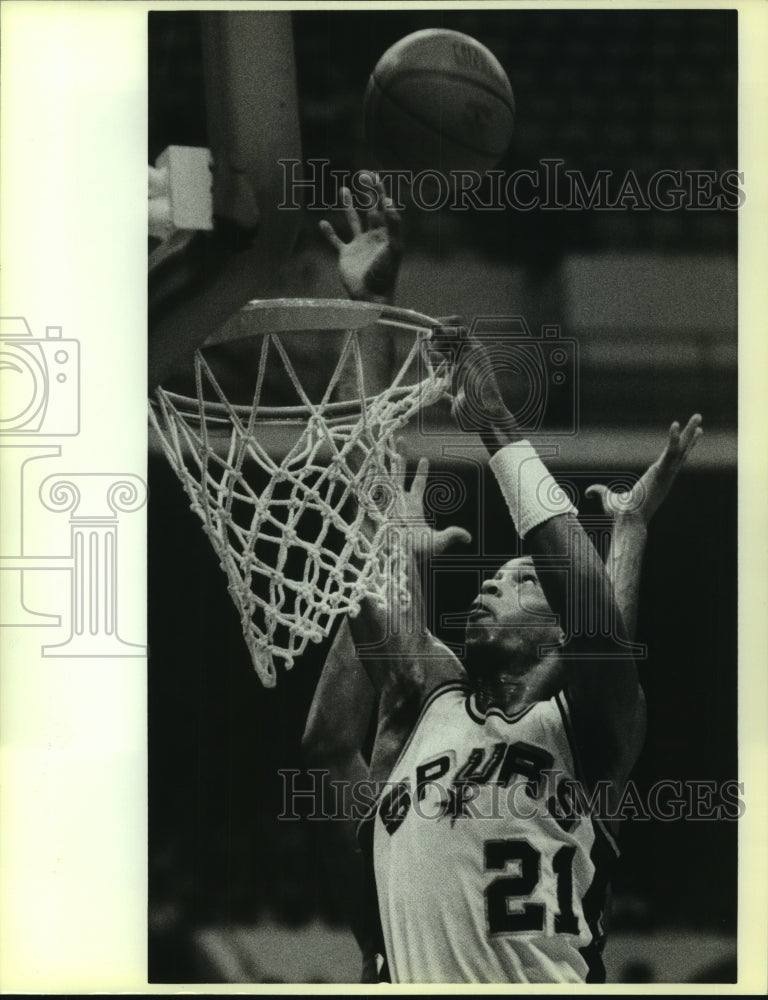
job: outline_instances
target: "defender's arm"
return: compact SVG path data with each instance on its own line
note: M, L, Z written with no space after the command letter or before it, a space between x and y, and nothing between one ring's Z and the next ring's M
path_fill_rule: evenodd
M404 491L404 469L401 462L393 504L390 508L387 541L394 564L394 578L382 599L367 597L361 603L360 613L350 620L350 628L357 654L379 699L379 721L371 764L371 775L382 780L388 777L428 695L441 683L465 677L463 669L453 654L431 634L425 623L419 568L420 561L429 554L442 551L455 541L467 542L471 538L465 530L453 527L436 533L424 522L423 497L428 469L428 461L421 458L410 490ZM405 580L408 600L403 601L395 582Z
M670 426L666 445L660 456L647 470L631 490L617 495L601 484L590 486L586 491L587 496L593 495L600 499L604 512L614 519L613 533L606 564L626 631L630 639L635 637L640 576L649 522L664 500L688 456L703 433L701 415L693 414L682 431L677 420Z
M365 861L356 836L357 821L362 817L355 815L356 793L369 778L368 766L361 751L376 705L374 691L356 656L347 621L342 620L320 676L302 741L302 750L309 767L322 769L324 798L333 817L321 825L322 854L330 885L341 902L363 957L363 973L361 981L375 981L375 954L381 949L375 897L371 899L366 877Z
M377 916L375 893L371 894L366 865L356 837L358 798L351 794L353 789L370 780L369 769L361 749L378 703L378 696L357 656L348 621L343 620L338 630L318 683L302 743L307 762L328 772L325 781L330 796L342 784L346 793L344 803L337 803L344 818L324 825L324 853L332 884L337 888L363 956L363 982L376 982L376 954L383 950ZM413 725L403 710L394 713L390 707L395 699L386 696L383 710L378 715L378 724L372 759L371 775L381 779L387 777ZM457 541L466 542L471 538L462 529L449 528L437 533L428 528L424 520L422 506L428 468L427 461L421 459L411 488L405 495L411 530L421 546L438 553ZM428 675L437 662L431 659L426 665L425 676L413 680L417 692L431 690L439 680L429 681ZM394 663L381 679L384 687L393 682L405 665ZM378 608L364 609L357 629L364 632L371 612L386 623ZM447 651L441 648L437 663L442 662Z

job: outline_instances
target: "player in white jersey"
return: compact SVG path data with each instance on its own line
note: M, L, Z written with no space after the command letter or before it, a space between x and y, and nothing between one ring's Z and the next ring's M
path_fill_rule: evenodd
M602 981L602 912L607 886L618 855L612 827L589 815L587 801L593 793L584 781L570 729L567 687L509 717L493 705L482 711L483 701L464 674L435 687L389 775L378 752L373 773L385 784L380 799L359 832L364 852L355 852L354 822L329 823L328 861L335 881L349 906L350 918L364 956L364 981L376 981L377 954L388 955L393 982ZM370 772L361 752L375 699L347 628L341 628L323 670L308 723L305 744L313 766L327 768L329 780L364 786ZM604 511L616 517L608 565L628 633L633 634L641 562L648 522L664 498L701 431L695 416L682 431L673 423L667 446L632 491L636 502L621 502L601 486L590 489L602 495ZM510 560L484 587L469 630L488 628L487 610L502 605L512 576L522 590L533 588L531 559ZM418 522L427 469L423 460L406 497L410 527ZM466 843L467 821L480 833L474 859L450 857L447 850ZM434 532L428 542L434 552L463 539L461 528ZM484 868L487 849L495 865L500 853L509 860L504 871ZM469 918L481 911L463 904L473 898L486 907L487 924ZM521 933L520 921L533 920L551 933ZM365 853L372 854L376 831L376 879L366 872ZM521 835L536 851L512 843L485 848L483 839L516 842ZM529 899L523 894L538 863L539 878ZM377 752L390 735L384 726L378 734ZM604 791L619 795L621 785L613 780ZM536 909L542 896L550 900L542 913ZM445 664L426 659L426 671ZM499 921L509 930L491 933ZM461 924L469 919L473 934Z
M463 667L449 652L427 633L388 639L392 687L380 686L382 703L370 774L386 784L368 822L384 948L393 982L602 982L602 914L607 887L618 854L612 828L578 806L603 784L602 808L610 813L620 797L644 735L644 708L641 691L630 688L631 659L561 660L557 651L562 638L559 628L539 619L551 609L537 572L535 555L509 561L482 589L471 609ZM617 541L625 543L624 560L610 561L621 588L636 586L642 542L636 530L617 529ZM663 464L682 459L699 432L695 417L680 438L674 426ZM366 636L367 622L351 622L353 634ZM594 644L610 654L611 641L605 635ZM365 655L362 660L370 677L377 677ZM652 482L658 463L643 478ZM386 652L372 666L385 666Z
M374 831L374 860L383 934L394 982L580 982L599 969L601 891L616 853L612 836L588 816L576 816L563 794L568 782L579 780L567 734L568 710L560 693L550 701L534 703L511 717L495 707L481 713L471 684L449 683L433 690L379 802Z
M326 731L325 753L314 756L350 782L367 774L384 786L361 834L371 845L383 946L393 982L531 983L601 981L601 910L616 851L613 832L587 810L574 807L573 796L603 787L608 811L619 799L644 737L644 704L635 666L621 643L631 633L620 612L632 619L645 527L700 432L700 417L691 418L683 433L673 424L667 449L641 480L634 518L622 518L606 570L567 502L559 509L540 499L553 495L554 481L507 411L481 346L467 341L455 394L458 416L469 399L483 397L481 436L527 555L509 562L483 586L470 611L464 664L419 624L409 630L390 629L390 609L368 600L349 625L357 652L379 701L378 726L369 771L358 750L372 700L355 668L355 650L342 630L320 684L307 731ZM406 559L416 531L396 531L400 517L412 527L417 488L392 515L392 537ZM601 609L603 628L565 633L575 594L581 610ZM363 950L374 948L375 928L363 920L356 930ZM420 606L420 582L414 569L410 578L412 602ZM343 715L358 696L362 709L355 719ZM546 572L556 562L568 572Z

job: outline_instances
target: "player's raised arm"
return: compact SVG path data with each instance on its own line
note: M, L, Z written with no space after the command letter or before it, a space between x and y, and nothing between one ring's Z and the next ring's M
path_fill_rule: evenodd
M540 587L549 606L558 616L565 638L558 655L563 664L562 679L570 701L575 733L586 777L590 782L600 779L625 780L636 758L644 735L636 666L623 649L620 657L617 641L626 637L608 574L600 558L577 519L577 512L561 491L529 441L525 440L501 397L490 360L479 343L466 337L455 384L455 410L458 416L469 412L473 421L481 425L480 434L490 457L490 466L498 482L525 550L532 558L537 572L531 586ZM585 631L573 619L574 606L581 613L601 612L605 627Z
M326 786L329 800L343 788L346 792L344 803L336 800L337 818L326 828L324 840L324 858L334 884L343 902L363 957L363 982L377 981L375 956L382 951L378 922L374 919L376 909L355 832L360 815L356 815L352 789L369 779L369 768L361 750L366 734L378 709L378 698L355 650L348 620L343 620L338 630L325 664L315 693L302 743L307 765L327 771ZM414 548L417 555L437 554L455 543L467 543L471 537L462 529L453 527L433 532L423 519L422 505L429 464L422 458L406 497L405 509L409 512L408 523L415 534ZM398 737L401 727L392 732L385 713L379 726L375 750L377 774L387 766L384 751L399 753Z
M377 703L374 690L356 656L347 621L343 621L337 633L315 694L303 740L305 754L314 766L326 766L339 779L367 776L367 765L363 759L361 749L372 711ZM400 230L400 218L377 175L365 171L362 179L368 183L373 206L365 213L358 213L353 204L350 190L345 187L340 190L349 237L346 242L327 219L320 220L319 228L336 254L339 277L349 297L354 300L392 304L403 251ZM388 343L372 338L368 347L381 351L381 358L367 358L369 373L386 380L388 365ZM375 379L368 379L369 390L376 390ZM372 372L377 360L383 361L378 372Z
M349 299L392 306L403 252L400 218L377 175L369 170L359 173L359 185L369 197L370 208L358 212L354 204L350 190L344 186L340 192L346 231L343 235L326 219L321 220L319 228L336 254L339 277ZM364 361L367 392L377 394L391 385L394 363L393 342L379 330L374 335L365 337L366 348ZM340 379L336 390L340 398L354 398L358 388L351 371L347 371Z
M369 765L362 752L366 736L378 713L378 695L358 659L348 623L346 617L339 625L315 691L301 745L307 766L322 770L325 797L335 805L335 818L323 826L323 858L333 890L338 894L362 954L362 982L377 982L376 955L384 950L380 941L375 892L370 885L355 831L361 816L357 815L353 792L369 779ZM399 216L386 197L383 186L374 174L364 175L372 186L373 206L367 213L357 214L349 189L343 187L341 194L349 237L345 242L327 219L320 222L320 229L337 254L339 277L350 299L392 304L402 253ZM385 387L389 366L389 345L384 339L371 338L370 344L381 356L367 359L369 370L377 366L374 379L367 379L369 388Z
M627 635L631 640L635 636L640 575L647 534L648 524L666 497L686 459L703 433L701 415L694 414L682 430L677 420L670 426L667 443L659 458L654 461L630 491L616 494L604 486L598 484L588 487L586 495L599 497L604 513L614 518L614 527L606 566Z
M425 524L422 501L428 469L427 459L421 459L410 490L404 490L404 465L387 486L388 546L396 568L384 601L364 598L359 614L349 622L357 653L380 700L379 721L371 764L371 776L377 779L386 779L416 721L426 698L439 684L465 677L458 659L426 628L418 564L426 554L440 550L454 541L468 541L469 534L458 527L435 533Z

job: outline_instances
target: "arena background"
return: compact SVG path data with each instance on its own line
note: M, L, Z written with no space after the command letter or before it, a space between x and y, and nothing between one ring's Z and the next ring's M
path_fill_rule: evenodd
M670 421L703 412L706 434L650 531L637 637L649 647L641 673L649 704L649 737L635 776L641 789L661 778L723 782L737 777L736 630L737 212L725 210L630 211L420 212L414 206L405 216L406 253L397 302L436 314L524 315L532 329L554 322L580 345L580 438L564 445L563 466L602 479L614 471L640 472L661 446ZM302 766L299 742L324 652L316 649L271 691L263 690L251 668L221 570L164 459L154 447L150 455L149 574L149 714L150 982L355 981L358 959L331 888L323 880L317 830L309 822L278 822L282 789L276 770ZM659 169L724 171L737 168L737 16L735 11L462 11L443 13L366 11L293 13L293 23L303 158L327 158L336 170L369 167L360 133L360 98L375 60L398 38L421 27L444 26L467 32L491 48L510 74L518 109L515 139L501 166L510 172L555 156L589 176L601 168L644 180ZM606 964L614 981L735 981L737 830L734 822L627 822L622 835L623 861L615 888ZM169 144L207 145L199 14L163 11L149 17L149 162ZM316 231L321 213L304 212L297 248L283 275L282 295L341 295L332 253ZM502 501L489 489L485 513L468 501L443 520L486 529L485 552L502 558L508 542ZM435 628L452 643L459 635L441 625L444 614L464 608L477 586L474 574L456 571L439 590ZM473 484L466 463L441 460L435 451L433 463Z

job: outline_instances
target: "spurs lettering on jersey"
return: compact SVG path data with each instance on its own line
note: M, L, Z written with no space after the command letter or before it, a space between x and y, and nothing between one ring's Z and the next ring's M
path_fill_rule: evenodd
M394 982L576 982L602 979L600 915L616 846L598 822L570 807L567 788L578 779L568 735L569 716L563 696L536 704L509 718L496 708L481 716L469 688L455 683L440 687L429 699L379 801L375 820L373 853L380 914L390 969Z

